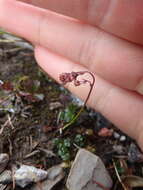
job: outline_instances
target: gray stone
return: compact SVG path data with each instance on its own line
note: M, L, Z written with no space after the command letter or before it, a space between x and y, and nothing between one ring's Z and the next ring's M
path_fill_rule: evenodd
M16 184L17 185L23 188L27 186L29 184L34 182L38 182L44 180L46 178L47 178L48 173L46 173L48 172L41 169L38 169L32 166L23 165L17 170L16 171L14 175L14 177Z
M0 173L0 183L3 184L8 184L12 182L12 172L9 170L5 170L4 173L3 171L1 175Z
M126 141L126 136L122 135L120 138L121 143L122 142Z
M141 153L141 152L137 146L133 143L131 143L128 151L128 160L132 163L139 162L143 162L143 153Z
M5 153L1 153L0 156L0 173L2 173L6 167L9 161L9 155Z
M0 184L0 190L6 190L7 186L7 185Z
M68 189L73 190L103 190L102 186L103 187L109 189L112 187L112 180L107 171L103 163L99 157L84 149L80 149L78 152L74 162L71 168L67 181L66 185Z
M59 165L55 166L54 166L47 170L49 171L47 171L48 173L47 179L41 182L40 185L41 189L44 190L50 190L59 182L63 179L65 175L63 170L61 166ZM29 190L38 190L37 185L35 185Z
M115 139L119 139L120 138L120 134L116 132L113 132L113 135Z

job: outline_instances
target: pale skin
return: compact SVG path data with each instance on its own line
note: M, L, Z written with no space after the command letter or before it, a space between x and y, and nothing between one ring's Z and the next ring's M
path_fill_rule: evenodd
M59 82L59 74L65 72L78 71L82 71L86 70L92 72L95 76L96 80L95 85L89 100L88 104L100 112L123 131L136 140L143 151L143 86L141 86L143 78L143 15L142 10L143 4L143 0L55 0L25 0L21 1L11 0L0 0L0 26L9 31L30 41L35 47L35 56L38 63L49 75ZM89 89L88 85L77 87L69 84L67 87L70 91L84 100Z

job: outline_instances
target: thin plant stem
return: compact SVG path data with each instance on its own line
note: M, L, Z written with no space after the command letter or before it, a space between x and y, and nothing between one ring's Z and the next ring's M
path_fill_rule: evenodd
M122 180L119 174L114 160L113 159L113 164L116 174L116 175L118 179L118 180L121 184L124 189L125 190L129 190L122 181Z
M90 89L86 98L83 105L79 111L70 122L66 124L61 128L60 127L60 132L61 134L63 130L64 130L74 123L78 118L81 113L84 109L90 97L92 91L95 83L95 79L94 75L90 72L88 71L84 71L84 75L86 73L90 74L90 75L92 78L92 82L90 81L85 81L88 82L88 83L90 87Z
M84 109L84 107L83 105L79 111L71 121L63 126L61 129L62 132L64 130L74 123Z

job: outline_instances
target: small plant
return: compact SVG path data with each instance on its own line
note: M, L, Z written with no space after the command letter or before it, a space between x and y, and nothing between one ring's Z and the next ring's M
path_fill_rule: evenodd
M68 138L57 138L53 139L53 143L55 147L59 157L64 161L68 161L72 159L72 157L74 150L74 146L76 146L81 147L81 148L85 146L86 138L86 137L80 134L75 134L77 135L71 138L67 137Z
M72 103L68 105L65 109L65 110L60 112L58 118L59 116L59 121L60 123L64 121L65 122L67 123L71 121L74 117L78 109L78 106Z
M56 147L58 151L58 154L63 161L67 161L70 160L70 154L71 140L69 138L63 139L55 138L54 140L54 144Z
M87 100L88 102L90 96L93 89L94 84L95 82L95 78L93 74L91 72L87 71L80 71L78 72L64 73L60 74L59 78L63 85L66 85L68 83L73 82L75 86L80 86L80 85L88 83L90 88L89 93L88 93L84 103L83 105L77 114L66 124L60 128L60 132L63 132L61 131L67 128L76 121L76 120L79 116L80 114L83 110L87 103ZM79 81L78 77L85 74L88 74L92 77L92 81L84 79L80 80Z
M84 147L85 143L85 139L86 141L85 136L81 135L82 134L77 134L75 137L74 141L76 145L78 145L80 147Z

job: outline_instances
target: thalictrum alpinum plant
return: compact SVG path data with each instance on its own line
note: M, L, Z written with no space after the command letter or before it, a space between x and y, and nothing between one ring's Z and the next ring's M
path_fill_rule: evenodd
M95 77L91 72L87 71L81 71L77 72L65 73L60 74L59 78L63 85L66 85L68 83L74 82L72 83L76 86L79 86L83 84L89 84L89 88L90 88L86 98L83 105L79 111L71 121L66 124L61 128L60 127L60 132L65 129L69 127L70 125L74 123L77 118L78 118L80 114L83 110L87 103L90 97L91 93L92 92L95 81ZM89 74L92 78L92 80L91 80L83 79L85 78L79 80L79 76L83 75L85 74Z

